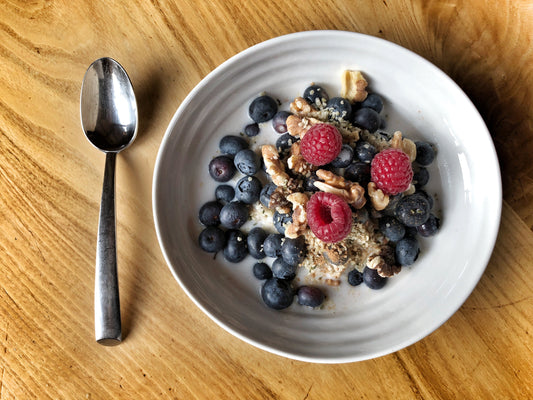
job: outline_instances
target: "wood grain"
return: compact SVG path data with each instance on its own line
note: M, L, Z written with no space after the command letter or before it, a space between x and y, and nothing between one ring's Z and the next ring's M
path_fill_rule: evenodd
M0 375L0 399L216 398L263 399L465 399L533 399L532 278L530 273L533 257L533 117L533 7L530 1L406 1L234 1L90 1L0 0ZM317 365L284 359L247 345L219 328L194 306L174 280L161 255L152 222L151 187L155 156L167 125L180 102L205 75L229 57L254 44L282 34L313 29L334 29L355 31L381 37L415 51L447 72L469 95L487 123L498 152L504 186L504 205L499 238L486 272L468 300L450 320L422 341L391 355L364 362L341 365ZM92 307L95 243L104 155L91 147L81 132L79 117L79 93L84 71L95 58L109 55L123 63L135 85L141 121L137 142L117 159L117 177L119 273L125 340L119 347L105 348L94 343Z

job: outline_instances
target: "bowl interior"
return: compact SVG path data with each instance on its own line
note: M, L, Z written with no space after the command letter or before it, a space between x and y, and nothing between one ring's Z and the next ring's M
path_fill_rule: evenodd
M475 287L490 257L497 233L501 209L501 187L498 163L490 136L478 112L461 89L439 69L410 51L381 39L354 33L329 31L315 31L284 36L257 45L231 58L206 77L182 103L171 122L159 150L154 176L153 201L155 224L162 251L174 276L193 301L217 323L236 336L258 347L291 358L316 362L345 362L367 359L393 352L417 341L436 329L456 311ZM442 214L442 230L434 237L421 240L421 255L412 267L405 268L380 291L372 291L363 285L353 288L345 283L337 288L327 288L328 301L323 309L311 310L295 304L281 312L268 309L260 299L260 282L253 277L251 268L255 260L249 257L239 264L226 263L222 257L202 252L197 245L197 237L201 229L197 219L199 206L214 198L216 183L208 175L207 166L211 158L218 153L218 142L226 134L239 134L250 121L247 112L250 101L264 91L282 102L281 109L288 109L288 103L313 82L324 86L332 98L340 93L340 76L343 69L360 69L369 82L369 90L380 94L384 100L388 132L399 130L413 140L423 139L435 144L439 150L436 160L429 168L431 178L426 190L435 196L437 208ZM253 140L253 144L274 143L277 136L268 122L262 125L262 133Z

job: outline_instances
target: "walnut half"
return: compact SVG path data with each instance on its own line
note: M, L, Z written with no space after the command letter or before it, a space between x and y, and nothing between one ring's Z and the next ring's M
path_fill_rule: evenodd
M396 265L394 251L389 245L383 245L379 250L379 251L368 256L366 264L369 268L376 270L380 276L385 277L390 277L400 272L402 266Z
M295 192L287 196L287 200L292 203L292 208L293 212L292 217L292 221L286 228L285 232L285 236L289 238L296 238L304 233L307 229L307 218L306 207L308 199L307 195L299 192Z
M318 181L313 184L320 190L325 192L335 194L344 199L347 203L352 205L357 209L361 208L366 204L366 199L364 195L365 191L358 183L352 182L347 180L342 177L335 174L330 171L319 169L316 173L317 177L325 182Z
M367 188L369 197L373 207L378 211L380 211L386 208L390 201L390 197L377 187L376 183L372 182L369 182Z
M366 88L368 84L366 80L360 71L352 70L344 70L341 78L342 80L341 97L348 99L354 102L361 102L366 99L368 92L367 94Z
M289 176L285 171L284 165L280 159L279 154L275 146L271 145L264 145L260 148L266 169L267 174L271 177L273 183L278 186L286 186L289 180Z
M406 138L402 138L402 134L400 131L396 131L393 136L394 137L390 140L390 144L392 148L396 148L401 150L408 155L411 162L414 162L416 158L416 147L415 143L411 140Z

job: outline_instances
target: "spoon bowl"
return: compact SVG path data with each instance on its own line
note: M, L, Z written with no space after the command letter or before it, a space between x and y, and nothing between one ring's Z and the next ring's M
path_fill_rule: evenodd
M117 61L106 57L94 61L86 71L81 90L80 107L82 128L87 138L94 147L106 153L106 159L99 220L95 276L95 334L97 342L104 345L116 345L122 341L117 267L115 201L115 174L116 154L129 146L137 135L138 115L135 96L131 82L126 72Z
M138 117L135 96L131 82L126 72L118 62L110 58L100 58L92 63L86 72L82 86L81 99L81 115L82 127L89 141L98 149L105 152L119 152L129 146L135 138L137 131L137 125Z

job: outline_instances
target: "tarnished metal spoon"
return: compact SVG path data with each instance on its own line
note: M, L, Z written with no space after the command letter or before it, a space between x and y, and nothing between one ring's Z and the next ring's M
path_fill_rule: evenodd
M115 172L116 154L130 145L136 137L138 116L136 101L132 85L127 74L120 64L111 58L100 58L92 63L86 71L81 90L80 107L82 128L89 141L97 148L106 153L106 159L98 229L95 281L95 334L97 342L104 345L115 345L120 343L122 339L117 268L116 238L115 199Z

